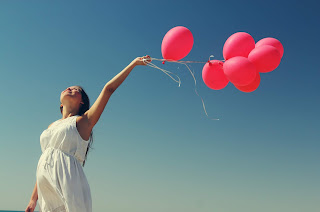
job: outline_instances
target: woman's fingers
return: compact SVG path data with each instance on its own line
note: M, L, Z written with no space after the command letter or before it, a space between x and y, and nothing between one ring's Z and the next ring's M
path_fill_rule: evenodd
M150 56L149 55L145 55L147 56L144 56L144 60L145 59L149 62L151 62Z
M26 212L34 212L34 208L30 207L31 206L28 206L25 211Z
M136 64L139 65L146 65L152 61L150 56L148 55L142 57L138 57L134 60L136 60Z

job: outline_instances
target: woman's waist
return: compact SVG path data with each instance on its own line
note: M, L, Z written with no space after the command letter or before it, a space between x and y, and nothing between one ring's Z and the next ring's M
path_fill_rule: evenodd
M65 151L65 150L59 148L51 147L47 147L43 152L41 156L41 157L45 157L42 159L45 160L46 163L53 165L54 161L56 161L58 159L63 159L65 157L69 158L69 159L77 161L79 164L80 162L75 155L75 153ZM62 157L58 157L61 155L63 155Z
M75 151L67 151L60 148L49 146L48 146L43 152L42 154L46 154L47 152L51 153L52 152L56 152L61 153L67 156L71 157L75 157Z

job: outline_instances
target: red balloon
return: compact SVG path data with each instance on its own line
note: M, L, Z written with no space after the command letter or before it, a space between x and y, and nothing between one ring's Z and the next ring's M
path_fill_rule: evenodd
M269 37L267 38L261 39L260 41L256 43L256 47L258 47L264 45L270 45L276 48L279 52L281 56L281 58L282 58L284 51L283 45L282 45L280 41L274 38Z
M280 63L281 60L281 56L279 52L275 47L268 45L262 45L252 50L249 55L248 58L255 66L258 72L265 73L270 72L277 68Z
M210 88L215 90L219 90L224 88L225 87L226 87L229 82L223 71L223 62L222 62L218 60L211 60L210 63L206 63L203 68L202 73L202 77L205 84Z
M190 30L185 27L181 26L177 26L168 31L164 37L162 42L161 49L163 58L169 60L173 60L175 61L180 60L189 54L193 46L194 41L193 36Z
M258 73L257 71L255 80L251 83L245 86L242 86L234 85L238 90L249 93L250 92L254 91L255 90L259 87L261 79L260 76L259 71Z
M252 63L245 57L238 56L230 59L225 62L223 67L225 75L229 80L231 82L236 85L243 86L250 84L255 79L257 71L253 63Z
M247 33L243 32L237 32L229 37L226 41L223 48L223 57L227 60L233 57L240 56L244 57L248 57L248 56L251 51L251 50L255 48L255 42L252 36Z

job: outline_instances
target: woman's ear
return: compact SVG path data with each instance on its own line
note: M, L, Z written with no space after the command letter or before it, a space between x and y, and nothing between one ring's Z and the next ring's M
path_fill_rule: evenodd
M63 105L61 103L60 107L60 111L62 115L63 109Z

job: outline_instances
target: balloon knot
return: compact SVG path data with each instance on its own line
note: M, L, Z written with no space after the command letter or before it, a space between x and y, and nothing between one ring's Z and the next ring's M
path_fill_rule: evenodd
M165 61L163 61L162 64L165 64Z

